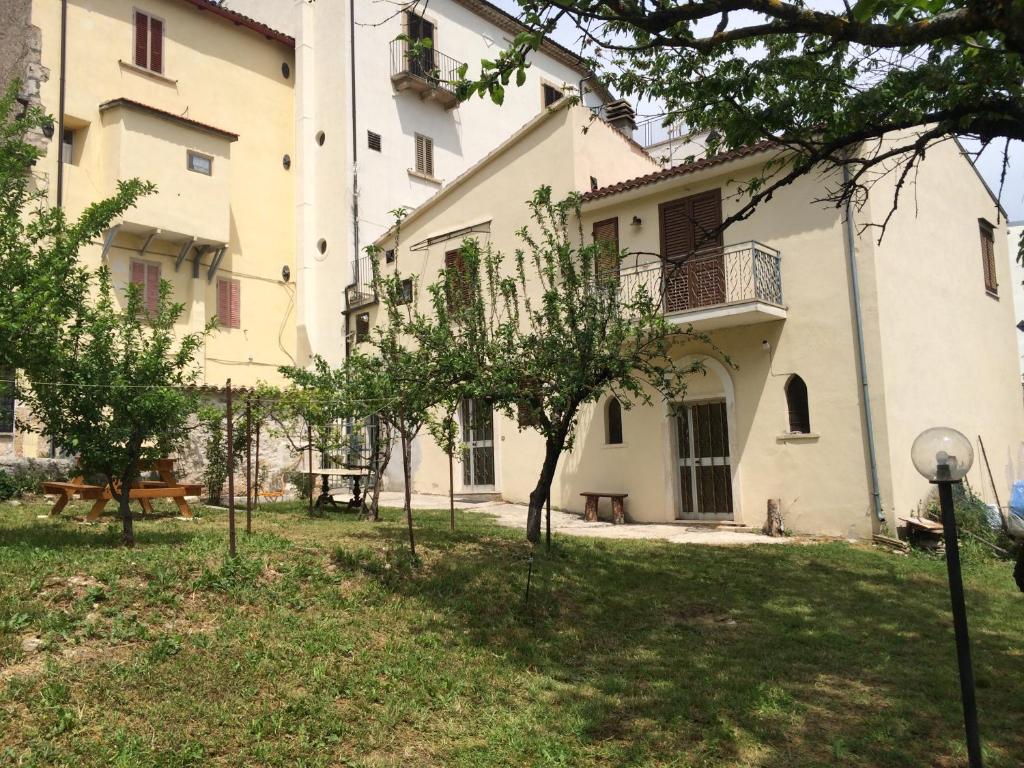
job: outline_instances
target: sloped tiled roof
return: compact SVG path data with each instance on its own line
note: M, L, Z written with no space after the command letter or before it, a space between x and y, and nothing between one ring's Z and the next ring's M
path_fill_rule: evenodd
M200 10L205 11L241 27L247 28L262 35L267 38L293 48L295 44L294 38L274 29L267 25L243 14L225 7L212 0L182 0Z
M218 136L232 142L239 138L238 134L228 131L176 114L126 98L117 98L104 102L98 106L100 112L120 107L148 113L169 121L181 124L191 128Z
M649 174L613 184L583 194L583 202L600 199L642 187L675 177L691 174L712 167L767 151L778 146L776 142L766 140L701 159L668 168Z

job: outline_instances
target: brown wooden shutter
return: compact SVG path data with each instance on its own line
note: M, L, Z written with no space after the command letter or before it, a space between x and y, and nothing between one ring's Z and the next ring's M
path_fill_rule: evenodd
M593 241L598 246L594 266L595 276L600 280L617 281L619 276L620 256L618 225L618 218L614 217L593 223Z
M229 281L222 279L218 279L217 286L217 306L216 313L219 325L222 327L229 327L231 310L230 303L230 290Z
M135 24L135 41L134 62L137 66L149 68L148 54L149 30L149 19L146 14L136 11L134 20Z
M722 219L721 190L717 188L664 203L659 206L659 212L662 256L666 263L664 288L665 310L669 313L722 303L725 299L724 270L721 227Z
M979 220L979 225L983 263L984 280L986 291L996 295L998 291L997 273L994 249L994 231L992 225L984 220Z
M713 246L723 246L723 241L721 229L722 219L721 193L719 188L692 196L692 212L694 227L694 240L696 249L700 251Z
M153 17L150 21L150 61L149 68L153 71L159 73L163 73L163 22Z
M433 147L432 139L428 137L417 134L415 137L416 163L416 170L429 176L434 176Z
M133 261L131 264L131 268L130 283L138 285L143 292L145 291L146 277L146 264L143 262Z
M463 308L472 299L471 286L464 259L460 249L453 249L445 253L445 267L449 272L449 290L447 298L447 302L449 310Z

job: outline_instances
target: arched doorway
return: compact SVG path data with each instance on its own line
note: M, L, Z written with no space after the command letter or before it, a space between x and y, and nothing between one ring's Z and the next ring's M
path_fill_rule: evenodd
M736 516L736 480L734 428L735 398L733 383L728 371L721 363L713 358L701 357L707 373L690 377L684 398L672 406L670 417L673 421L671 450L676 478L676 518L686 520L733 520ZM689 366L691 358L681 363Z

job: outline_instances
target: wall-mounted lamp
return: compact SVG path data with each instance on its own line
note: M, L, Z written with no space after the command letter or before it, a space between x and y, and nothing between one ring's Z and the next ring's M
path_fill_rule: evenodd
M282 280L287 283L290 279L290 269L288 265L284 265L281 270Z
M43 123L41 127L42 132L45 138L49 140L54 136L55 129L54 122L50 119L46 119Z
M635 215L632 218L631 222L632 226L641 226L642 222L641 218L639 216Z
M770 352L771 350L771 346L770 342L766 339L763 339L761 345L762 345L762 349L766 352Z

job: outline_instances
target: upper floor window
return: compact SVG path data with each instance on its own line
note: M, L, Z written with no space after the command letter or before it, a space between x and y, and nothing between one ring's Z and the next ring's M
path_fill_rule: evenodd
M74 163L75 151L75 130L66 128L63 132L61 148L61 162L67 165Z
M236 279L219 278L217 284L217 317L221 328L236 329L240 328L240 281Z
M13 368L0 368L0 434L8 434L14 432L15 420L15 372Z
M432 139L420 134L415 134L415 170L420 173L430 177L434 177L434 156Z
M212 176L212 168L213 158L190 150L187 153L187 170L209 176Z
M981 243L981 251L983 262L983 269L985 289L990 294L994 296L998 295L998 287L995 255L994 226L984 219L979 219L979 227Z
M130 283L139 286L144 310L149 314L153 314L158 310L159 304L161 271L159 264L134 260L131 263L131 270Z
M799 375L794 374L786 381L785 390L788 411L789 433L810 434L810 426L808 396L807 385Z
M163 53L164 43L164 28L163 21L137 9L134 13L134 61L135 65L160 74L164 71Z
M399 294L397 297L398 303L402 305L411 304L413 300L413 282L412 278L405 278L401 280Z
M619 275L619 245L618 218L614 217L593 223L593 240L597 248L594 263L594 269L595 277L602 283L617 282Z
M608 399L606 410L606 443L610 445L618 445L623 443L622 412L622 407L620 401L614 396Z
M466 307L473 299L473 288L470 274L460 249L453 249L445 253L445 268L447 272L447 295L446 299L449 310L456 310Z
M355 339L356 343L360 343L370 338L370 316L368 312L363 312L356 315L356 322Z
M556 87L543 82L542 87L543 103L544 107L548 107L556 103L563 98L564 94L562 90Z

